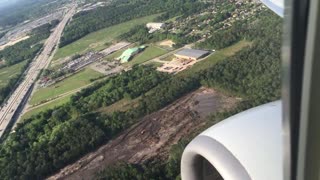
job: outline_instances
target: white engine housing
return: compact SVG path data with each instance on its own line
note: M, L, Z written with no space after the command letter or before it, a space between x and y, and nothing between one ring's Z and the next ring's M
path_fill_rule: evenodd
M216 170L225 180L279 180L283 179L282 154L282 105L281 101L277 101L248 110L231 117L221 122L205 131L195 138L186 148L183 154L181 164L181 175L183 180L214 179Z

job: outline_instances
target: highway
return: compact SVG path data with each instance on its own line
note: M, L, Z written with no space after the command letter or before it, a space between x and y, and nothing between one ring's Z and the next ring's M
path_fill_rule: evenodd
M58 44L64 28L68 21L72 17L76 10L76 4L73 4L62 20L49 37L44 44L42 52L36 57L34 61L30 63L29 69L27 71L23 81L19 85L7 101L1 108L0 113L0 139L11 121L13 116L19 107L22 102L28 91L36 80L40 73L42 69L46 68L50 62L50 57L55 48Z

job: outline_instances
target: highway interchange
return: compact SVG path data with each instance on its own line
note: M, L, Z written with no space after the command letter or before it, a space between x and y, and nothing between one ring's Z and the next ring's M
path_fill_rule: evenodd
M35 59L30 65L23 80L12 94L5 104L1 107L0 114L0 138L1 138L11 121L15 113L24 99L30 89L36 80L40 73L42 69L46 68L49 65L52 53L56 47L57 47L64 28L68 21L72 17L76 10L76 4L73 4L62 20L52 33L45 43L42 51Z

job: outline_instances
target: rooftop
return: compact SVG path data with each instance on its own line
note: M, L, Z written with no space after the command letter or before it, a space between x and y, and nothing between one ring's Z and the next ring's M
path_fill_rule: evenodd
M145 46L139 46L141 47L130 48L124 51L120 57L117 58L120 59L122 63L128 62L132 56L139 52L140 50L145 49Z
M180 51L179 50L176 54L175 52L175 55L184 56L185 56L198 59L199 58L200 58L205 55L209 53L209 51L202 50L190 49L184 49Z

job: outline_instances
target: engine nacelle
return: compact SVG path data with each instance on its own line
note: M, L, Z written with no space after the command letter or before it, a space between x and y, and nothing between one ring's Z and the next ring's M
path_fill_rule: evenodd
M248 110L231 117L219 123L205 131L198 136L191 142L188 145L184 151L181 162L181 175L183 180L205 180L209 179L214 180L218 179L235 180L279 180L283 178L282 143L282 105L281 101L277 101Z

